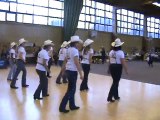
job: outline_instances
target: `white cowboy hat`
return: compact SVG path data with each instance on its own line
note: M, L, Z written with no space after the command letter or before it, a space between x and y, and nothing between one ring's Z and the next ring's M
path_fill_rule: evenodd
M26 43L27 41L23 38L22 37L19 41L19 45L23 44L21 43Z
M68 44L68 42L66 41L64 41L61 46L61 48L63 48L67 46Z
M78 37L80 36L71 36L71 38L70 42L81 42L82 40Z
M14 42L13 41L10 45L11 49L12 48L16 45L18 45Z
M122 41L118 38L113 42L112 42L111 46L114 47L118 47L123 45L124 43L125 42L120 42Z
M71 43L70 39L67 43L69 45Z
M94 41L90 39L88 39L84 42L83 46L85 47L93 43Z
M54 46L53 41L49 40L45 40L47 41L44 41L44 45L42 46L50 45Z

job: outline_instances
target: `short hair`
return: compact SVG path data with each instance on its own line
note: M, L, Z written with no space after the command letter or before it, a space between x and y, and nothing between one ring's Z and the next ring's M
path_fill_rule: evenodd
M122 47L120 46L116 47L112 47L114 48L112 49L116 51L121 50Z
M74 47L76 43L79 43L77 42L71 42L70 45L72 47Z

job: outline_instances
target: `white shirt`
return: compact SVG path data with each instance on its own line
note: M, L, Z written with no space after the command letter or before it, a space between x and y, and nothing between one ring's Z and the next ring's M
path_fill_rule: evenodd
M46 64L48 65L49 58L50 58L47 51L44 49L42 49L38 54L37 62L36 69L43 71L46 71L45 67L42 65L43 63L44 58L46 61L47 59Z
M18 49L18 52L17 59L21 59L19 58L20 54L21 53L24 60L26 60L26 52L24 47L20 46Z
M79 53L78 49L74 48L76 47L71 47L69 48L68 48L66 56L67 57L66 70L75 71L77 71L77 68L74 62L74 58L77 57L78 57L79 60Z
M81 63L88 64L90 64L90 54L93 54L93 49L91 47L90 50L85 54L83 49L82 54L82 59Z
M49 57L51 58L53 54L53 48L52 46L48 52Z
M125 58L124 52L121 50L116 51L112 50L111 50L109 54L110 60L110 64L121 64L121 58Z
M64 60L66 56L66 53L67 49L65 48L61 48L59 52L59 60L65 61Z
M13 58L16 58L16 54L15 49L11 48L9 52L9 57L12 58L11 54L13 54Z

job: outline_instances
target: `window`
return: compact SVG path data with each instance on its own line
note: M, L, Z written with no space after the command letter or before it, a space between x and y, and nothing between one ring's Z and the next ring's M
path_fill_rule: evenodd
M147 20L147 25L148 37L156 38L160 38L160 20L153 17L148 17Z
M63 6L63 2L53 0L49 0L49 7L54 8L60 9L64 9Z
M48 0L34 0L34 5L42 6L47 7L48 7Z
M9 10L9 3L5 2L0 2L0 10Z
M1 21L5 21L6 19L6 13L4 12L0 12L0 17L1 15L0 20Z
M48 24L54 26L63 26L63 21L61 19L55 18L49 18Z
M17 3L10 3L10 11L15 12L16 12L17 7Z
M33 14L33 6L21 4L18 4L17 7L17 12L22 13L26 13Z
M49 9L49 16L54 17L60 17L61 19L62 15L62 11L61 10L53 9Z
M7 21L15 21L15 14L9 13L7 13Z
M17 0L18 3L28 4L33 5L34 1L35 0Z
M112 10L113 12L113 7L109 5L107 5L97 2L90 0L84 0L83 5L83 6L79 19L78 28L89 29L91 29L101 31L105 31L112 32L113 22L112 24L113 15Z
M34 16L34 24L40 24L47 25L47 17L38 16Z
M80 28L84 29L85 27L85 22L83 22L79 21L78 24L78 28Z
M34 6L34 14L39 15L48 16L48 8L40 7Z
M29 23L33 23L33 19L32 15L18 14L17 17L17 22Z
M144 24L143 22L144 16L141 14L130 11L123 9L118 9L117 12L117 32L119 33L133 35L138 35L143 36L143 28L144 28L143 24Z

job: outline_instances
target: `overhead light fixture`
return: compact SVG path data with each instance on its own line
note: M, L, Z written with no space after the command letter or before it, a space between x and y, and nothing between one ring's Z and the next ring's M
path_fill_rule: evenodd
M152 4L157 6L160 7L160 3L156 2L153 2Z

